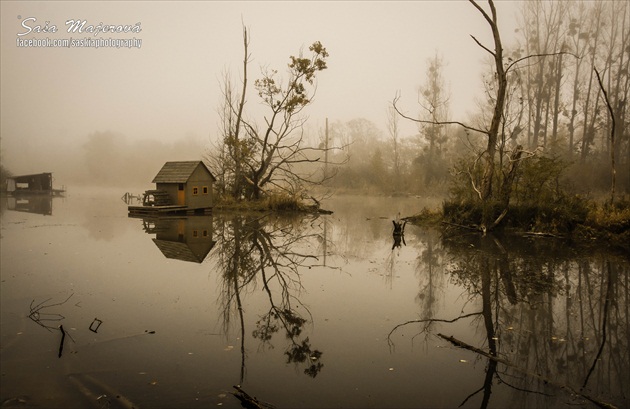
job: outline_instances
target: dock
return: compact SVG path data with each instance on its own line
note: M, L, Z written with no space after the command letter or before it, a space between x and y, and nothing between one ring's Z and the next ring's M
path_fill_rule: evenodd
M129 216L138 216L140 217L147 216L183 215L208 215L212 214L212 208L191 208L185 205L156 205L154 206L128 206L128 212Z

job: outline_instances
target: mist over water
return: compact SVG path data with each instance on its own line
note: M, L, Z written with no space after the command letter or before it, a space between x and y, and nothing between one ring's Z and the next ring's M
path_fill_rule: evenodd
M17 175L44 172L53 172L55 187L65 186L86 188L95 187L119 187L123 190L127 187L150 187L150 182L165 162L171 160L202 160L204 153L204 141L192 136L176 138L170 141L140 140L116 132L93 132L83 139L75 140L73 144L54 146L55 149L43 151L35 147L26 148L23 153L30 159L18 167L22 173L13 172Z
M283 76L290 56L297 55L315 41L321 41L331 54L330 66L319 82L316 102L308 113L316 135L327 117L344 121L362 117L383 125L385 117L384 109L397 90L405 90L412 101L421 78L418 72L433 52L448 45L448 54L461 55L456 46L461 39L452 30L463 24L476 31L483 26L483 20L470 18L473 11L464 4L448 4L399 2L387 5L376 3L321 3L315 7L309 2L280 3L266 2L208 2L111 4L107 7L91 2L58 3L53 9L43 2L2 2L2 108L0 121L3 164L17 175L48 171L73 183L84 164L83 147L95 133L118 135L116 157L142 163L149 151L156 154L165 149L171 149L171 160L200 158L209 140L218 140L218 108L221 98L221 79L224 72L231 71L236 81L242 62L242 23L252 32L250 83L261 76L261 68L277 69ZM123 39L135 37L142 39L141 48L39 47L20 47L15 40L42 39L83 39L87 36L98 39ZM67 20L82 20L88 25L139 25L141 32L113 33L68 33ZM465 81L456 88L462 91L458 110L464 114L472 106L473 100ZM430 31L444 33L412 51L406 45L409 38L427 39ZM448 28L435 22L445 15L460 22ZM254 90L250 90L247 98L255 111L258 97ZM510 6L501 4L506 10L506 24L513 19ZM271 21L282 20L284 29L279 32ZM467 52L476 63L479 58L472 46ZM56 32L38 32L35 27L44 29L56 26ZM254 113L263 124L262 110ZM116 163L115 157L96 157ZM461 76L453 76L453 84L460 83ZM160 156L154 160L158 165L165 160ZM413 15L427 20L423 25ZM448 69L459 70L456 62ZM415 125L405 133L415 133Z

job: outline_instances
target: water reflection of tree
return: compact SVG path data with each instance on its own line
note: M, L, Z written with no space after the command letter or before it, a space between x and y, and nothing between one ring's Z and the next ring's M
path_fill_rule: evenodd
M485 238L468 236L443 241L444 249L456 260L448 270L452 279L465 289L470 298L467 306L481 304L481 310L450 319L424 318L401 324L393 329L391 335L401 326L421 323L423 332L430 333L430 324L439 322L446 323L473 317L483 339L481 348L489 358L483 386L465 398L465 402L482 392L481 407L488 405L493 385L499 382L513 390L512 404L522 407L549 406L549 400L563 399L557 396L560 387L597 404L609 401L628 407L630 376L628 301L628 276L630 271L628 259L607 254L580 255L560 243L538 239L517 241L501 241L490 236Z
M435 231L423 231L418 237L423 241L425 248L420 253L417 260L417 274L419 281L419 290L415 300L421 305L421 318L426 319L434 318L437 312L437 304L440 297L444 290L445 281L444 268L444 253L443 249L438 242L439 238Z
M215 230L217 241L213 258L222 279L223 289L221 293L223 310L223 321L226 334L230 327L233 316L237 316L240 329L241 351L242 356L240 380L244 380L246 352L245 348L246 328L245 315L243 309L243 298L249 293L261 287L265 291L270 308L260 315L251 336L269 346L275 333L284 333L289 344L285 352L287 363L301 364L305 366L304 373L312 377L316 377L323 367L321 360L322 352L312 347L309 338L303 336L303 328L312 318L307 307L300 302L298 296L302 288L299 269L315 265L319 260L307 250L309 242L321 240L320 234L312 233L312 227L307 225L313 224L315 220L278 218L272 220L270 216L236 216L229 217L218 217ZM307 312L305 317L297 311L298 307Z

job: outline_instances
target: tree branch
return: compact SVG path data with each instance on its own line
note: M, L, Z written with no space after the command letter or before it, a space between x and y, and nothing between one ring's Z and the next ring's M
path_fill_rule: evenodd
M423 123L437 125L459 125L465 129L484 134L486 134L489 132L483 130L472 127L458 121L429 121L413 118L406 115L401 112L398 108L396 104L400 100L400 96L401 95L397 94L392 102L392 104L396 112L402 117L417 123Z
M496 56L495 52L492 51L482 44L472 35L470 35L473 40L482 48L485 50L494 57L496 57Z
M572 53L568 52L556 52L552 53L548 53L534 54L523 57L516 60L512 62L506 67L505 71L506 73L515 65L520 62L530 58L539 57L554 56L563 55L567 54L579 59L580 57Z

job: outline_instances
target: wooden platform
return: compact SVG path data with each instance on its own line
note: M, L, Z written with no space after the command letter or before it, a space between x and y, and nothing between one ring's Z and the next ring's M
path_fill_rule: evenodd
M47 189L43 190L33 189L19 189L14 191L8 192L10 196L18 197L27 196L63 196L66 191L63 189Z
M165 205L163 206L128 206L128 212L130 216L151 216L174 215L205 215L212 214L212 208L190 208L184 205Z

